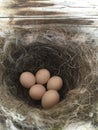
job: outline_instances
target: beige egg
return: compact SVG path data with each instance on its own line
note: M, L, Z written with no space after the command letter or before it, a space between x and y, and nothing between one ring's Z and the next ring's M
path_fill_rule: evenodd
M36 76L36 82L39 84L43 84L47 83L50 77L50 72L46 69L40 69L36 74L35 78Z
M44 109L48 109L53 107L54 106L59 102L60 98L59 93L57 91L53 90L49 90L43 95L42 99L41 104Z
M45 87L43 85L37 84L33 86L32 86L29 91L29 95L32 99L39 100L41 99L43 95L46 91Z
M20 79L19 79L22 86L26 88L29 88L35 84L35 76L30 72L24 72L20 75Z
M63 81L61 77L57 76L54 76L52 77L48 80L47 87L48 90L53 89L53 90L57 90L57 91L61 89L63 85Z

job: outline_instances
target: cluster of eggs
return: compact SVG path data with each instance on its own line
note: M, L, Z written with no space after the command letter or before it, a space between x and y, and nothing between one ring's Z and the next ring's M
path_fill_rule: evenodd
M40 69L40 71L39 69L35 75L30 72L24 72L20 75L20 79L19 79L22 86L29 89L29 95L32 99L37 100L41 100L41 104L43 108L47 109L52 107L57 104L60 100L60 96L58 92L62 87L63 85L63 81L61 77L57 76L52 76L51 78L50 73L47 69Z

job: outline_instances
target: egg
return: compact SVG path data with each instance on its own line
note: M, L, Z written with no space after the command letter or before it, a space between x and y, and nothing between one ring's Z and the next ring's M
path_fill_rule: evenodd
M48 90L43 96L41 102L41 104L44 109L48 109L53 107L54 106L59 102L60 98L59 93L57 91L53 90Z
M41 69L38 71L37 72L35 76L36 78L36 82L39 84L43 84L47 83L48 79L49 81L50 76L50 72L46 69Z
M37 84L33 86L32 86L29 91L29 95L32 99L39 100L41 99L43 95L46 91L45 87L43 85Z
M20 75L20 79L19 79L22 86L26 88L29 88L35 84L35 76L30 72L24 72Z
M47 87L48 90L53 89L53 90L57 90L57 91L61 89L63 85L63 81L61 77L57 76L54 76L52 77L48 80Z

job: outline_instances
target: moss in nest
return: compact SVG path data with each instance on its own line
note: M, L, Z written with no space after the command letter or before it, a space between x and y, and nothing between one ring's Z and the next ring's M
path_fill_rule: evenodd
M38 42L32 42L31 44L25 45L21 42L18 41L18 43L10 43L8 47L7 48L6 55L3 64L5 69L4 70L3 78L8 87L8 88L12 94L18 98L23 100L27 103L31 105L35 105L39 107L40 105L40 101L36 102L29 97L28 93L28 89L23 88L20 83L19 81L19 77L21 73L25 71L29 71L33 73L34 74L40 69L45 68L49 70L51 74L51 76L56 75L60 76L63 80L63 86L61 90L59 92L62 100L66 97L66 93L70 90L79 87L83 81L86 77L86 76L90 74L92 70L92 64L90 64L93 60L92 54L92 50L90 50L90 47L84 44L80 44L73 42L62 44L58 44L50 42L46 43Z

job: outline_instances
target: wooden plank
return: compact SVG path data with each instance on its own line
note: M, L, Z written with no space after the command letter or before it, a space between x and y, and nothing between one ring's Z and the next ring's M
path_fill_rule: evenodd
M58 17L69 18L83 18L92 19L90 18L97 19L98 17L98 1L96 0L90 1L92 0L84 0L86 1L80 0L76 1L68 0L37 0L20 0L22 1L16 0L9 0L3 1L5 0L0 0L0 15L1 19L3 17L35 17L39 18L40 17L46 19L44 18L50 17L54 17L54 18L58 16Z
M4 28L9 26L9 27L13 26L22 27L30 27L35 25L50 24L67 24L73 26L81 26L96 27L94 28L98 27L98 15L97 17L98 11L98 1L96 0L90 1L92 0L84 0L86 1L80 0L76 1L70 0L32 0L5 0L0 0L0 28Z

